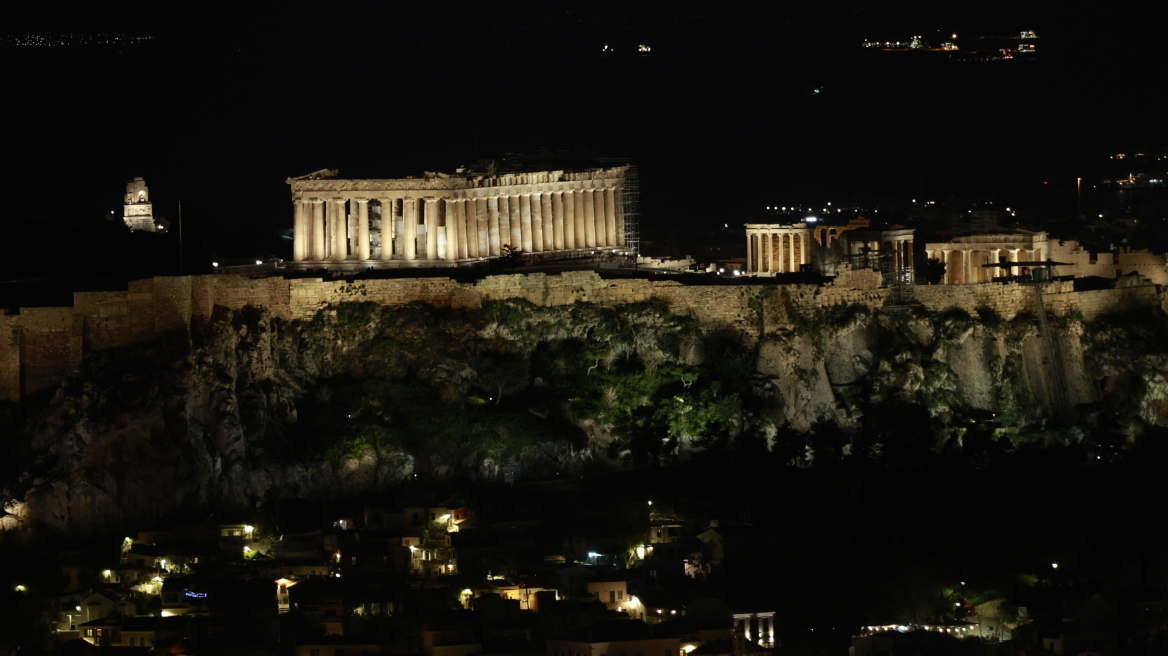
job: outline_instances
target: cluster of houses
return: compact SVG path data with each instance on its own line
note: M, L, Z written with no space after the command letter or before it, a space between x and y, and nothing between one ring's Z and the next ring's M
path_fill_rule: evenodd
M54 601L59 612L56 630L61 644L79 640L99 648L132 648L143 653L202 653L196 647L225 640L284 645L305 656L350 656L369 653L424 653L430 656L469 656L473 654L527 654L613 656L768 656L778 643L773 609L694 592L730 560L752 558L774 547L777 539L742 522L690 521L673 513L644 511L632 519L642 528L631 540L614 535L583 542L576 538L547 540L552 531L538 512L506 511L485 522L463 498L438 502L429 494L403 494L391 506L364 506L328 517L314 527L306 512L283 522L223 523L211 519L201 524L140 532L122 541L115 562L84 561L83 552L69 552L62 562L67 587ZM558 541L564 547L549 554L541 546Z

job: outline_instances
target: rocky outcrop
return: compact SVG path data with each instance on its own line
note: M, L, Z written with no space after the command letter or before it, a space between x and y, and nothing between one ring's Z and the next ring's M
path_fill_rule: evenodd
M347 304L326 309L311 320L284 320L256 308L217 309L209 322L195 322L190 335L92 354L25 430L30 456L18 475L4 483L6 495L21 507L20 522L6 521L3 526L95 535L138 526L187 510L255 508L285 497L332 499L378 492L417 475L502 480L508 471L534 477L570 472L607 455L636 447L626 434L642 424L617 419L619 409L631 417L652 417L656 397L678 405L672 420L683 447L702 437L683 427L721 425L740 432L748 421L806 431L825 421L851 430L863 425L865 412L891 399L923 406L941 420L958 409L987 411L1012 430L1042 425L1052 413L1052 376L1062 376L1071 401L1085 414L1107 411L1121 417L1134 436L1142 425L1168 422L1168 354L1164 316L1140 315L1139 320L1055 321L1057 362L1048 362L1034 321L975 318L964 313L892 315L849 307L793 320L791 329L766 333L755 348L744 340L737 349L755 359L754 392L772 409L743 420L708 409L725 406L728 385L752 372L732 372L701 394L694 392L724 361L711 361L699 324L647 303L608 311L582 305L542 308L520 303L497 303L478 310L438 310L425 306L385 308L372 304ZM467 403L491 403L474 395L485 374L482 354L501 350L543 364L523 382L543 404L524 414L539 427L561 418L571 429L539 429L525 442L508 438L526 429L503 424L454 448L355 437L336 449L304 450L328 425L308 422L303 415L330 405L329 395L353 389L335 381L403 381ZM623 366L632 382L628 388L600 387L595 400L568 398L577 384ZM664 398L652 396L664 384L679 390ZM694 423L700 405L713 417ZM579 437L544 438L573 430Z

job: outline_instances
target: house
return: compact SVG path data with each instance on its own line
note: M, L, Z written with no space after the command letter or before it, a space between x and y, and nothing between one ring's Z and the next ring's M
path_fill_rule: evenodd
M609 610L618 610L627 609L630 598L628 594L627 581L622 581L590 582L586 585L588 592L596 596L599 601Z

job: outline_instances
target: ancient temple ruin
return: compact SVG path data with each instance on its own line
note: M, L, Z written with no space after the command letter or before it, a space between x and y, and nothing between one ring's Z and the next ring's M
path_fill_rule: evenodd
M341 270L379 268L471 265L503 255L506 247L546 259L607 252L622 252L626 249L625 182L630 165L615 167L494 174L459 171L453 174L427 172L423 177L399 179L342 179L336 170L325 170L286 180L291 188L294 213L293 268L323 268Z

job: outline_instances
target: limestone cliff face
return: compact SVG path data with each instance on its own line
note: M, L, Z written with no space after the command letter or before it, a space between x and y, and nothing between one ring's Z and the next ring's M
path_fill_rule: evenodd
M217 309L211 321L195 325L190 336L93 354L25 430L32 456L14 480L2 481L5 494L20 506L20 527L91 536L143 525L179 510L248 509L288 496L328 499L379 491L416 475L501 480L505 467L519 468L529 477L573 471L618 447L630 449L645 417L662 416L666 402L678 407L663 420L687 444L704 428L742 432L746 421L806 431L822 420L856 429L869 409L893 398L924 406L942 420L957 408L992 412L1010 430L1043 424L1054 404L1052 376L1062 375L1072 405L1109 409L1133 427L1140 423L1163 425L1168 417L1168 343L1163 316L1111 322L1062 320L1054 325L1058 366L1048 362L1035 325L1028 320L975 319L963 313L893 316L857 308L791 324L791 329L768 334L755 346L744 342L733 348L753 359L748 366L767 380L747 385L772 408L750 420L723 408L734 379L751 377L751 371L733 372L701 394L694 392L727 357L713 358L696 322L643 306L603 312L581 307L540 308L511 305L466 312L415 307L390 309L368 304L328 309L310 321L287 321L253 308ZM472 398L488 374L481 355L494 347L525 355L544 369L522 370L536 406L521 414L549 423L559 413L571 430L540 423L527 441L495 439L519 424L501 424L450 448L440 426L479 406L463 405L449 417L436 417L434 442L351 441L325 455L298 447L329 426L301 416L343 401L334 396L357 388L336 381L388 380L423 386L444 398ZM622 366L631 367L626 384L595 381ZM598 389L595 400L571 398L584 395L584 381Z
M1035 320L1026 316L1007 323L995 318L979 321L961 312L946 315L900 316L862 314L849 321L810 330L780 332L766 337L760 346L759 371L774 378L774 392L781 403L782 419L798 430L809 430L816 421L831 421L854 428L863 421L862 406L894 397L925 406L938 417L958 408L984 411L1011 430L1045 423L1056 409L1055 375L1061 379L1072 413L1099 411L1100 407L1123 413L1138 433L1138 422L1162 426L1168 416L1165 399L1168 360L1161 339L1166 328L1164 316L1135 315L1134 324L1126 318L1102 319L1087 324L1070 318L1052 321L1054 363L1048 357Z

